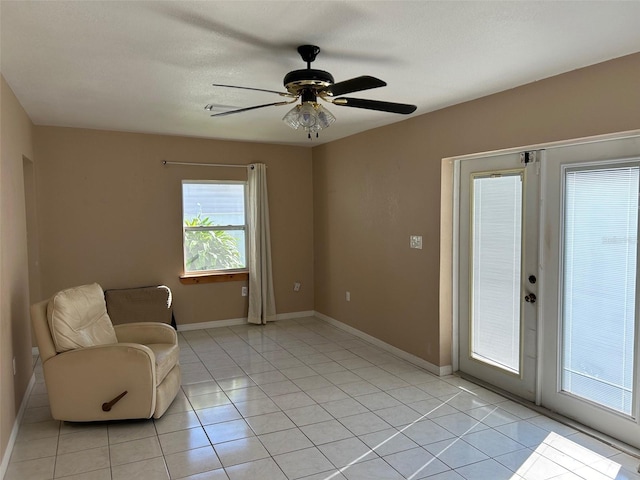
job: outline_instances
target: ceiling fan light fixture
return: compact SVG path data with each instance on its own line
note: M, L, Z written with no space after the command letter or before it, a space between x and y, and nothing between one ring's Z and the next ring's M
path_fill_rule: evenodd
M301 127L310 134L321 130L330 126L336 119L334 115L321 105L316 102L307 101L297 105L286 114L283 118L284 122L293 129L297 129Z

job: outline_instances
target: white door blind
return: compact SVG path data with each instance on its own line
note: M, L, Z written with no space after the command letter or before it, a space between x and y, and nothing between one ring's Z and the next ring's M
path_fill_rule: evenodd
M562 390L631 416L633 401L634 349L636 286L639 172L638 167L599 167L592 169L570 170L565 172L562 313Z
M472 264L471 357L518 374L520 367L521 284L522 220L522 176L518 174L478 177L473 178L472 231Z

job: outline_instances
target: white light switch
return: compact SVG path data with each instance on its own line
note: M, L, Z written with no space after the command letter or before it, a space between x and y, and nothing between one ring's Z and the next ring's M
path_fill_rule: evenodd
M422 236L416 235L411 235L410 238L410 248L417 249L422 249Z

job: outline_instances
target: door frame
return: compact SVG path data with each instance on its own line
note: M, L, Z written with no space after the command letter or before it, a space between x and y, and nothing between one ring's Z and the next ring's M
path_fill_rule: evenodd
M460 350L459 337L459 282L460 212L460 189L461 161L481 160L487 157L517 153L524 151L541 151L540 174L542 180L546 179L545 150L640 136L640 129L628 131L543 143L443 158L441 166L441 245L447 245L441 251L440 273L441 283L440 301L448 303L448 308L440 308L440 324L451 324L451 363L453 372L458 371ZM535 390L535 404L540 406L543 380L543 354L542 350L545 326L543 319L545 309L544 299L540 294L537 315L538 328ZM546 181L541 181L539 188L540 201L539 206L539 232L543 233L546 220L544 199L547 192ZM538 241L538 262L539 266L538 291L543 293L544 287L544 241ZM451 289L451 296L446 296L442 287Z

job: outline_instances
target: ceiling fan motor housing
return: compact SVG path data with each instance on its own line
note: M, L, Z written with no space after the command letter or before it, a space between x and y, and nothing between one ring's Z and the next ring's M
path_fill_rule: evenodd
M317 91L334 84L334 78L330 73L322 70L310 69L290 71L284 78L283 83L288 92L297 95L301 90L310 88Z

